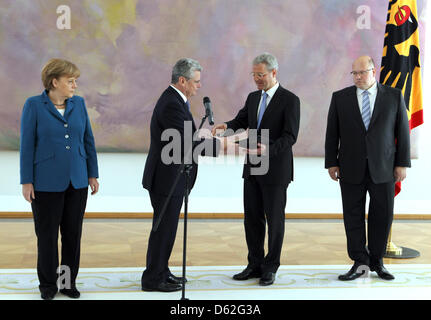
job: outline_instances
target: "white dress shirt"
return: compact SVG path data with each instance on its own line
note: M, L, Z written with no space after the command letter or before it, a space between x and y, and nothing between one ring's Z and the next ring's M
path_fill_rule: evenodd
M369 97L370 103L370 111L372 117L376 98L377 94L377 81L368 89L367 89ZM362 93L366 90L363 90L357 87L357 90L356 90L359 107L360 113L362 113L362 102L363 98Z
M266 91L267 94L268 95L266 99L266 106L268 106L271 100L279 86L279 85L278 81L273 87ZM261 97L259 101L257 112L257 117L258 117L261 104L262 100L263 93L266 92L263 90L262 89L261 96Z
M59 113L64 117L65 111L66 109L65 108L61 108L61 109L56 108Z
M187 103L187 97L178 89L172 85L170 85L173 89L177 91L183 99L185 103L186 101Z

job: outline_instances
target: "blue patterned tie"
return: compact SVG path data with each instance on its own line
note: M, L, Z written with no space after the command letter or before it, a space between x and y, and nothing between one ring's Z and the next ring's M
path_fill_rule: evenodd
M362 94L362 113L361 113L364 124L367 130L368 130L369 125L370 123L371 115L370 104L369 93L366 89Z
M191 113L191 107L189 102L187 99L186 104L189 112Z
M260 124L264 113L267 106L266 104L266 100L268 95L265 91L262 95L262 100L261 102L258 116L257 127L258 129L260 126Z

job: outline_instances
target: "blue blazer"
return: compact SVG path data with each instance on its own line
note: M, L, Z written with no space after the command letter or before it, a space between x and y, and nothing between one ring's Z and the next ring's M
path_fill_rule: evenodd
M83 97L74 96L66 101L66 108L64 118L57 110L49 98L45 90L41 95L28 98L24 105L21 120L20 169L20 184L33 183L35 191L56 192L65 191L71 182L75 189L88 187L88 177L98 178L98 169L97 158L94 140L88 115Z

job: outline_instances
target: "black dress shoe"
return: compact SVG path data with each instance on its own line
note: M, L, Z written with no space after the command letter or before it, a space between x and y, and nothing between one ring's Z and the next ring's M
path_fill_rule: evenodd
M78 299L80 296L80 292L74 287L75 288L67 289L60 289L60 293L61 293L69 297L69 298Z
M156 286L152 287L149 287L142 285L142 291L154 291L167 292L171 292L178 291L182 289L182 286L179 284L174 284L166 281L160 283Z
M56 294L56 292L50 291L44 291L46 292L41 292L41 298L44 300L53 300Z
M387 269L383 266L371 266L370 269L371 271L375 271L380 278L384 280L393 280L396 278L390 273L389 273Z
M243 280L247 280L251 278L257 278L261 277L261 273L259 270L255 270L251 268L248 267L245 269L240 273L234 275L233 278L234 280L238 280L242 281Z
M358 270L359 266L360 265L353 265L353 266L347 273L340 275L339 275L338 279L342 281L349 281L354 280L360 277L365 274L365 270L361 270L361 271Z
M259 284L262 286L268 286L273 284L275 280L275 274L277 273L271 272L265 272L260 279Z
M183 279L185 278L181 277L178 277L172 274L171 274L167 277L166 282L173 284L181 284L183 283ZM185 279L185 282L187 282L187 279Z

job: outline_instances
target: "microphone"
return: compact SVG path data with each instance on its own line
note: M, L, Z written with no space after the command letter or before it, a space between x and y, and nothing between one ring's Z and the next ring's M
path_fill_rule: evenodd
M210 99L208 97L204 97L203 100L203 105L204 103L206 117L208 118L208 121L210 125L214 125L214 121L213 114L212 110L211 103Z

